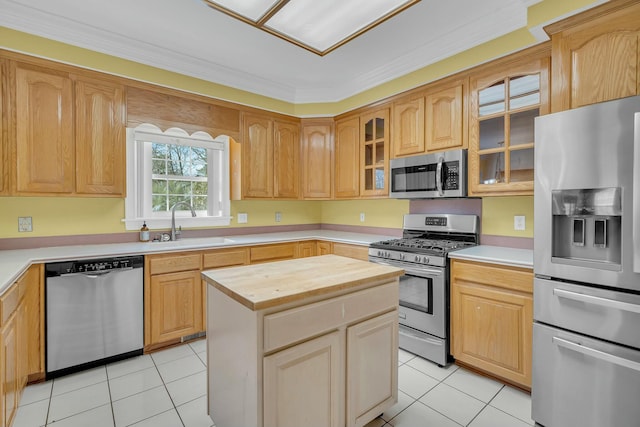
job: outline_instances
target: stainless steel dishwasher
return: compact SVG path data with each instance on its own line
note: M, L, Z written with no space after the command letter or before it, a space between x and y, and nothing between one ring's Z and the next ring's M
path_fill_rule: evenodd
M52 378L113 361L141 354L143 350L143 320L144 316L143 293L143 256L122 257L50 263L45 265L46 283L46 366L47 378Z

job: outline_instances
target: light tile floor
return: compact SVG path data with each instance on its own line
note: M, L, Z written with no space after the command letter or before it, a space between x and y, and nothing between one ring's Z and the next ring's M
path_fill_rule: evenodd
M122 427L126 426L145 427L212 427L213 423L206 413L206 372L205 341L201 340L180 346L29 386L24 390L13 427ZM399 349L399 402L366 427L414 427L420 425L432 427L466 426L473 427L526 427L534 424L530 417L530 398L528 394L453 365L444 368Z

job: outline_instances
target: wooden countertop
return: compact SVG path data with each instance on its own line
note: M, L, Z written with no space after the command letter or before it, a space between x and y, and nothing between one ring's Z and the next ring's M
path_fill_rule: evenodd
M370 282L396 278L403 274L403 270L395 267L385 266L335 255L326 255L282 261L205 271L201 274L207 282L251 310L255 311L311 297L330 293L361 285Z

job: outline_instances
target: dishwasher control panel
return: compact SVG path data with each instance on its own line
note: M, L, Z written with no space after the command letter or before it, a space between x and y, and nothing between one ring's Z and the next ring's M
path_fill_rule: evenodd
M83 260L79 260L63 262L49 263L46 268L46 273L47 277L52 277L64 274L70 274L79 273L129 269L142 267L144 264L144 260L143 256L129 256L127 257L122 257L99 259Z

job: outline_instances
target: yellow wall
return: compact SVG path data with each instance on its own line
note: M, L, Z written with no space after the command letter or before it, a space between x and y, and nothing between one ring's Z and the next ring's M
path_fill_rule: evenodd
M321 201L322 223L331 224L338 224L356 226L380 227L402 229L403 214L409 213L409 200L384 199L376 199L372 200L355 200L333 201ZM360 222L360 213L365 213L365 222Z
M483 198L482 209L482 226L481 233L487 235L495 235L533 238L533 215L534 205L533 196L514 196L512 197L487 197ZM525 215L525 231L514 231L514 215Z

